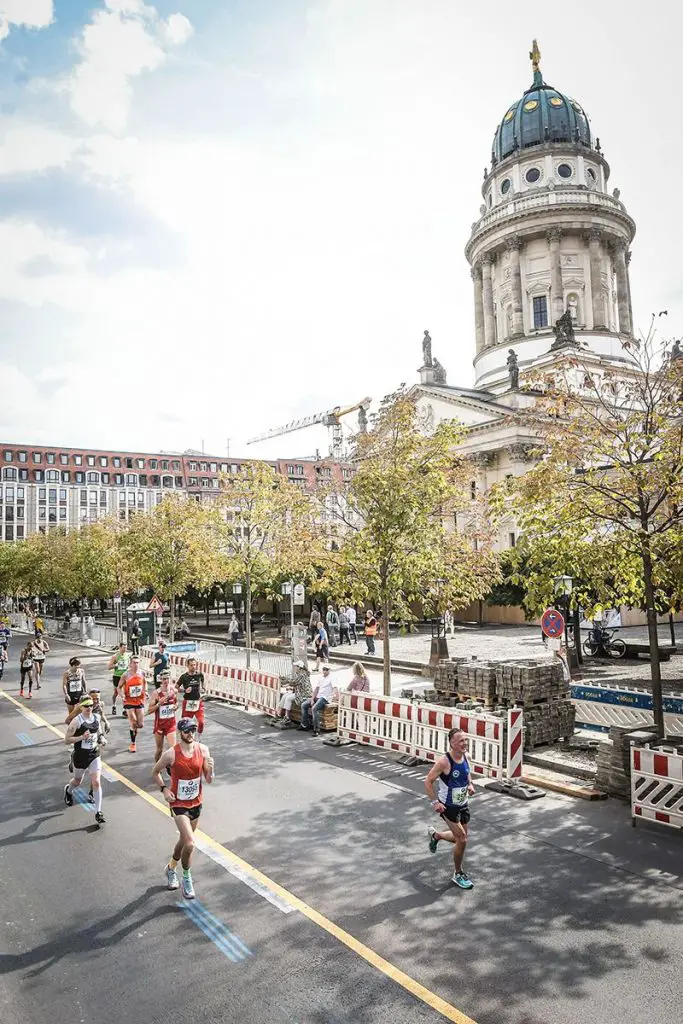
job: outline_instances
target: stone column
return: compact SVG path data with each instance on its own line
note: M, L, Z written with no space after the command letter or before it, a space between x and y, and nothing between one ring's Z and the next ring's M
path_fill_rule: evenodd
M487 348L495 343L495 328L493 299L492 276L492 269L493 255L486 253L482 259L482 283L483 305L484 331L484 344Z
M601 248L602 234L599 230L594 230L589 233L588 239L589 247L591 294L593 322L593 329L603 329L607 326L605 322L605 316L604 303L602 299Z
M476 352L477 354L483 349L485 344L484 325L483 289L482 272L482 267L480 263L476 263L471 269L471 273L474 283L474 301L475 323Z
M512 297L512 337L519 337L524 335L522 288L521 278L520 255L521 242L518 237L514 236L507 241L510 257L510 274Z
M620 334L632 335L632 329L629 305L628 282L628 277L626 263L626 242L618 241L611 247L616 275L618 316Z
M632 255L630 251L626 251L625 254L626 274L626 278L628 297L629 316L631 328L631 334L633 334L633 317L631 293L630 282L630 274L629 267Z
M564 312L564 301L560 257L560 242L562 233L560 229L553 229L547 232L547 239L549 244L550 256L551 288L551 324L555 324Z

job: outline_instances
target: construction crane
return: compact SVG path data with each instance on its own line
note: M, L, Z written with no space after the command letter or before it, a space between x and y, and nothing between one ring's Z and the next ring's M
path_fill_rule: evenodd
M367 432L367 412L373 399L367 397L354 404L346 407L337 406L330 410L302 418L288 423L281 427L271 429L247 441L247 444L253 444L319 424L327 426L331 433L331 440L330 455L337 460L341 460L343 456L343 435L341 419L355 411L359 411L358 422L359 433Z

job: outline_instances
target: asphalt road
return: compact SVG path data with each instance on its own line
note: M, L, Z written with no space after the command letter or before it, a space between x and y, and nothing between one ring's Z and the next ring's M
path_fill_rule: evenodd
M110 778L104 782L106 825L97 830L91 810L78 804L68 810L61 801L69 750L43 722L64 729L59 677L72 649L55 642L42 689L30 702L17 700L18 636L1 687L30 712L28 719L8 697L0 697L0 885L0 1020L5 1024L114 1024L119 1021L273 1024L390 1024L472 1020L480 1024L658 1024L680 1019L683 996L683 836L632 827L622 804L588 804L553 795L528 805L481 789L473 802L472 838L467 865L476 889L464 893L450 885L451 860L446 849L429 855L424 827L432 819L421 786L422 769L405 769L382 754L350 747L335 750L306 734L273 731L259 717L211 703L205 737L217 762L217 781L207 789L201 823L203 853L196 854L193 872L198 899L193 905L166 890L163 870L176 834L151 782L152 733L139 738L137 755L128 754L126 724L115 718L106 757ZM89 676L110 692L102 653L80 652Z

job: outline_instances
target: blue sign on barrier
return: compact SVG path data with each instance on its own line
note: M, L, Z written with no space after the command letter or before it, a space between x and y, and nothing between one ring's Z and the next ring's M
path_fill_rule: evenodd
M166 651L172 653L193 652L197 652L197 643L193 641L188 641L186 642L175 642L166 644Z
M629 691L621 691L591 686L571 685L571 697L576 700L647 710L652 710L652 694ZM663 696L663 709L665 713L679 715L683 715L683 698Z

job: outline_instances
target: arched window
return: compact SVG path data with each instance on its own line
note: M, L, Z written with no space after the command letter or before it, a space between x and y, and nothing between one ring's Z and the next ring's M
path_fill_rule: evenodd
M17 470L11 467L7 467L3 469L3 479L8 480L17 480Z

